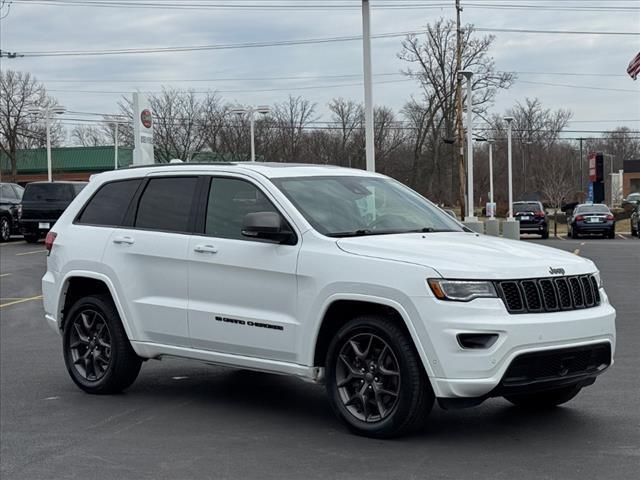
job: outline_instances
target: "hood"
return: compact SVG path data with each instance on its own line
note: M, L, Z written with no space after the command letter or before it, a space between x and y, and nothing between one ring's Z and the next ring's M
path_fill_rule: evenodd
M597 269L591 261L561 250L522 241L508 240L474 233L445 232L439 233L380 235L344 238L337 241L339 248L346 252L358 255L417 264L434 269L445 278L495 280L500 279L540 278L563 275L556 269L563 269L565 275L592 273Z

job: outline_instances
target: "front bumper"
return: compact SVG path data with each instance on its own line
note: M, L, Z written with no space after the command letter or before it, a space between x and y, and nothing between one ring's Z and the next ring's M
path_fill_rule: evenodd
M427 297L414 298L419 312L424 312L420 329L427 338L421 340L429 365L434 392L438 398L470 398L487 397L499 386L512 362L521 355L532 353L602 344L606 344L610 349L612 357L615 349L615 311L609 303L604 290L600 289L601 303L598 307L553 313L509 314L501 299L477 299L467 303L442 301ZM461 347L457 339L459 334L467 333L497 334L498 338L488 349L466 349Z

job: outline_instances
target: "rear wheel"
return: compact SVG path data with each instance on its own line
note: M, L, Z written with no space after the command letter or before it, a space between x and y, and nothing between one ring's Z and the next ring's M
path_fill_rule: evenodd
M134 382L140 370L141 360L133 351L120 320L118 313L110 297L106 295L96 295L83 298L75 303L68 313L64 328L63 337L64 358L67 369L73 381L84 391L93 394L104 394L115 393L127 388Z
M40 238L38 234L26 234L25 233L24 238L27 243L33 244L38 242Z
M548 227L542 231L541 236L542 239L547 239L549 238L549 234Z
M377 438L390 438L421 427L433 405L434 395L420 359L408 334L392 320L384 317L365 315L351 320L342 327L331 342L327 358L327 376L326 387L330 403L339 418L356 434Z
M607 238L612 239L616 238L615 237L615 229L612 229L608 232L607 237Z
M511 395L503 397L508 401L517 406L529 409L540 409L551 408L565 403L573 399L581 391L581 387L575 386L571 386L558 389L529 394Z
M0 240L1 242L5 242L9 240L11 235L11 224L8 218L7 217L4 217L0 218Z

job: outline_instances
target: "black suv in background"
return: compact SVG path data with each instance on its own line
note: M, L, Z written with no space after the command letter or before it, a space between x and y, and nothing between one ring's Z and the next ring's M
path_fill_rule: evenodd
M18 213L20 204L24 190L21 186L11 183L0 183L0 241L5 242L9 240L11 235L19 232Z
M520 222L520 233L539 234L543 239L547 239L549 235L547 217L541 202L535 201L519 201L513 203L513 214L516 220Z
M81 190L86 186L86 182L74 182L61 181L57 182L34 182L26 185L20 209L20 230L28 243L35 243L46 234Z
M568 238L578 238L583 234L599 234L611 239L615 238L615 218L607 205L601 204L581 204L576 207L569 222Z

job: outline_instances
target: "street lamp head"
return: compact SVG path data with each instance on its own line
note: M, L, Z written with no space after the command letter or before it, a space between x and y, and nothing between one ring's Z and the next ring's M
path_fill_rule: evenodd
M51 113L59 115L64 114L66 110L65 107L58 105L56 105L50 108Z
M508 116L503 118L505 122L506 121L509 125L514 119L514 117L508 117Z
M469 70L460 70L462 71L458 71L458 77L463 76L468 79L469 79L473 76L473 72Z
M254 110L261 114L265 115L270 113L270 107L268 106L259 106Z
M230 110L230 113L236 115L240 117L241 116L245 115L247 112L248 111L244 108L237 108Z

